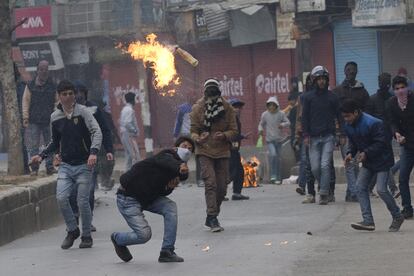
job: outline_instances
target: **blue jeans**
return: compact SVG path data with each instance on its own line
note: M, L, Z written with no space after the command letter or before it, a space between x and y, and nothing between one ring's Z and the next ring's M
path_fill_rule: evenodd
M162 215L164 218L164 236L163 238L162 249L175 249L175 244L176 238L178 217L177 216L177 207L175 202L168 198L163 196L158 197L154 202L144 208L142 208L141 204L134 198L118 194L117 197L117 205L120 212L133 232L115 232L114 238L117 244L123 246L146 243L150 239L152 234L151 229L143 214L143 210Z
M397 218L401 215L400 210L393 197L388 189L389 176L391 177L389 170L385 171L377 172L372 171L366 168L362 167L359 172L357 180L357 193L359 201L363 219L365 223L373 224L374 220L372 214L370 201L369 188L371 182L374 177L377 176L377 192L380 197L386 205L393 218Z
M310 146L309 153L312 172L313 175L319 183L320 187L320 196L328 195L330 190L331 174L333 158L334 142L334 135L325 135L327 136L315 137L310 137Z
M44 144L49 144L51 138L50 135L50 128L49 124L30 124L25 130L25 141L27 149L29 156L29 160L35 155L39 154L40 150L39 151L40 145L40 138L42 135ZM53 156L51 155L46 158L46 166L47 170L53 170ZM36 171L38 170L38 166L32 166L32 169Z
M314 189L314 182L315 180L312 174L310 162L309 157L309 146L306 146L302 141L300 149L300 160L299 171L298 184L304 191L306 186L308 186L308 193L315 194Z
M90 185L91 171L87 166L87 164L73 166L66 163L61 163L58 172L57 189L56 193L57 201L65 221L67 227L67 231L73 231L78 227L74 213L70 205L70 200L69 200L73 190L77 189L77 202L79 207L81 220L82 220L82 236L86 237L91 235L91 223L92 217L89 203Z
M391 169L392 174L395 175L400 169L400 164L401 160L397 160L399 161L396 161L394 165ZM401 148L400 152L402 150Z
M410 175L414 165L414 149L406 149L405 147L401 147L400 154L400 167L399 182L399 186L401 194L403 208L408 211L412 211L413 209L411 203L411 197L409 185L409 181Z
M95 188L97 184L97 173L96 168L94 168L91 173L91 180L89 199L89 203L92 215L93 216L94 205L95 197L94 192L95 194ZM77 201L78 187L75 187L72 192L69 199L70 201L70 205L75 216L75 217L79 217L79 209Z
M268 154L270 173L270 177L271 179L275 179L277 181L281 181L281 171L280 173L281 167L281 154L282 144L281 142L273 141L268 141L267 144L268 149L269 153Z
M359 167L357 162L355 158L353 158L351 162L347 163L345 166L345 170L347 181L347 187L346 194L349 196L354 196L357 194L356 183L358 172ZM344 159L347 153L347 151L349 146L347 141L347 145L340 145L340 149L343 160Z

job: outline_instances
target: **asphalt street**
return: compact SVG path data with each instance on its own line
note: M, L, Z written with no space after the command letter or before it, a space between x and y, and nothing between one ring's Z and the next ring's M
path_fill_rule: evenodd
M295 185L266 185L256 188L245 189L244 193L252 198L247 201L232 201L224 202L219 220L226 231L219 233L211 233L203 228L205 216L204 190L195 185L188 184L178 187L170 197L178 203L179 226L175 252L186 259L184 263L161 264L157 261L162 239L163 221L161 216L147 213L147 218L152 228L152 239L146 244L129 247L134 258L130 263L124 263L116 256L109 238L112 231L129 231L128 227L116 208L114 190L106 193L98 191L93 224L99 229L93 234L94 246L90 249L78 249L79 239L70 250L60 250L60 245L65 235L64 225L30 235L0 247L0 275L116 275L302 275L414 275L414 263L412 259L414 244L414 221L406 221L398 233L387 232L391 219L379 198L372 198L374 216L377 228L375 232L358 232L350 228L349 223L360 220L359 204L355 203L344 203L344 185L337 185L337 202L327 206L301 204L302 197L294 193Z

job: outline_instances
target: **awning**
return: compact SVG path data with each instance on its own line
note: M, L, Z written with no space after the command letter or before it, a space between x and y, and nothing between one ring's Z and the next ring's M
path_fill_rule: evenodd
M230 30L233 26L230 12L247 8L253 9L244 13L254 13L261 8L260 4L264 5L265 4L276 3L280 0L228 0L223 2L207 4L194 3L186 6L172 7L167 8L169 12L183 13L188 12L195 11L196 23L197 21L196 27L199 40L208 40L227 37ZM239 41L234 43L240 45L247 42ZM267 38L260 41L267 41Z
M190 4L186 6L170 7L168 9L169 12L184 12L197 10L202 9L218 9L225 11L236 10L245 8L251 6L263 4L279 3L279 0L227 0L222 2L211 4L204 4L198 3Z

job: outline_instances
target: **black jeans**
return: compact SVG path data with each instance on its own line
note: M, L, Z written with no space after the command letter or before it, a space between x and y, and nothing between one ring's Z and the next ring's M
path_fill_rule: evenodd
M241 159L240 152L237 150L231 150L230 164L229 169L230 167L230 175L231 179L233 182L233 193L238 194L240 194L242 190L243 186L244 176L244 171L243 167L241 163Z

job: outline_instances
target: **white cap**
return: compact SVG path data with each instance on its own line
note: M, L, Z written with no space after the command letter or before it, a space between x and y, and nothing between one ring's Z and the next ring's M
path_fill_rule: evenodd
M219 88L220 84L218 80L213 78L210 78L206 80L204 84L204 88L210 87L213 86Z
M266 104L271 103L273 103L277 105L278 107L279 105L279 103L276 96L272 96L270 97L269 97L266 103Z

